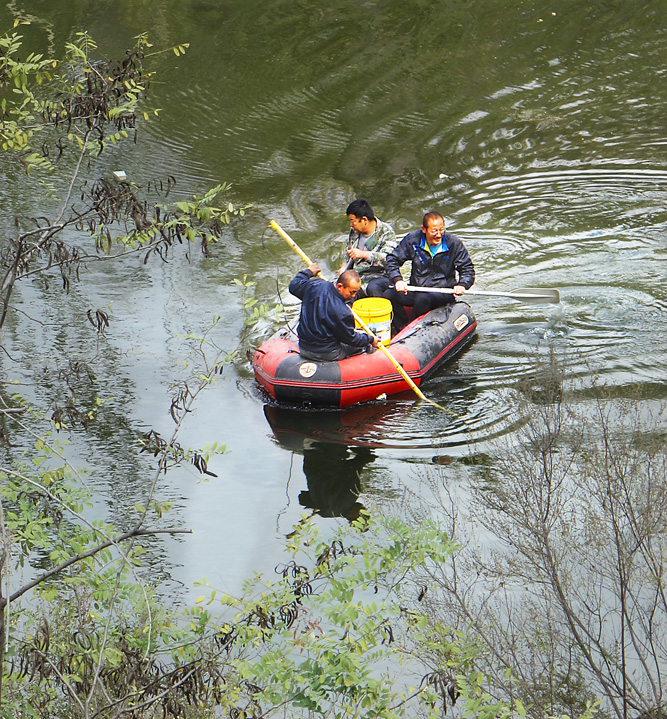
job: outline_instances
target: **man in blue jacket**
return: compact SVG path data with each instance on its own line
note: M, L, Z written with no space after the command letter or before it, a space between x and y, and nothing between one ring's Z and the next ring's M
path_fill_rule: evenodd
M394 251L387 255L385 276L370 282L366 290L368 296L385 297L391 300L394 314L393 329L397 331L407 324L408 319L405 306L413 306L415 318L436 307L452 302L473 285L475 277L474 266L466 248L458 237L445 231L445 220L438 212L429 212L424 215L422 227L418 230L409 233L403 238ZM412 263L410 284L414 286L452 288L454 294L445 294L407 291L407 284L401 275L400 268L409 259Z
M360 352L370 345L377 347L381 339L363 332L355 331L354 319L346 302L352 300L361 286L359 274L354 270L343 272L333 284L316 276L320 274L319 265L313 263L306 269L299 272L289 285L290 293L302 300L298 333L299 339L299 352L303 358L324 361L339 360Z

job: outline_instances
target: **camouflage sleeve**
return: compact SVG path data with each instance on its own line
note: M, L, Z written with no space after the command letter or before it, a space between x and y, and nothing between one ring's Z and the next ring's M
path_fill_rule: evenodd
M398 239L393 227L389 224L378 219L378 242L372 253L370 260L373 265L385 267L386 256L394 250L398 243Z

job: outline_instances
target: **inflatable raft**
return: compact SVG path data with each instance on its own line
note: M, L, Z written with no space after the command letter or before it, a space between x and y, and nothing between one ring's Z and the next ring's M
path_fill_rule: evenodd
M263 343L254 353L252 364L256 380L275 401L286 404L343 407L410 390L408 384L381 350L367 352L337 361L313 361L302 358L299 353L297 336L290 330L284 330ZM460 301L433 310L409 323L403 330L392 338L387 348L418 387L438 368L463 350L473 339L477 324L471 309L467 303Z

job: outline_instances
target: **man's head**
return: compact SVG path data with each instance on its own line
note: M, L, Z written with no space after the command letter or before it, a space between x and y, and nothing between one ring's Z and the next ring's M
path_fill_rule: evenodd
M368 234L368 230L371 229L372 224L376 219L373 210L367 201L363 199L356 199L348 205L346 212L352 229L363 234Z
M346 302L351 299L358 293L361 286L360 276L356 270L347 270L339 276L336 282L336 288Z
M426 237L428 244L435 247L441 243L445 232L445 222L443 216L436 212L429 212L424 215L423 219L422 230Z

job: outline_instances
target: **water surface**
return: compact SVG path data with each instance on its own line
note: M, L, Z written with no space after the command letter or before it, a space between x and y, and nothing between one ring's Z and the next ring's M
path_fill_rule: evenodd
M213 335L220 346L245 352L275 329L266 322L250 333L243 329L242 292L231 281L244 275L254 282L247 295L271 305L282 299L291 318L298 308L284 290L302 262L267 225L274 218L328 271L339 264L347 225L344 211L349 200L364 196L401 233L416 228L424 211L438 209L466 244L477 267L477 289L505 291L520 287L558 287L560 305L528 305L497 298L470 298L479 323L477 342L422 389L448 412L415 402L411 394L349 411L272 412L243 358L227 369L218 384L203 396L179 440L186 446L226 442L228 453L210 461L217 478L204 483L194 470L184 468L166 476L160 492L176 501L174 519L194 534L154 546L156 574L188 586L204 575L214 585L234 592L251 571L272 569L293 523L317 503L325 516L351 500L380 510L435 467L447 482L466 483L466 458L489 450L492 438L514 433L518 421L511 389L533 371L533 358L552 344L576 377L598 376L619 396L665 398L667 355L665 261L667 257L667 141L663 133L667 93L667 6L661 1L560 3L375 1L352 3L210 1L26 3L19 0L2 9L0 17L8 28L14 15L33 21L24 31L34 47L59 47L81 28L88 28L106 54L124 49L138 32L147 31L157 47L190 42L186 56L160 55L152 93L162 114L140 133L137 145L115 149L105 162L139 183L172 174L185 198L221 180L233 182L233 201L253 204L246 218L232 227L208 259L192 252L190 260L95 266L65 300L58 288L25 283L15 296L18 307L41 325L16 314L1 341L19 364L0 356L5 372L26 380L42 364L65 363L69 355L92 359L91 337L78 320L91 307L113 308L112 323L95 364L96 390L109 401L91 437L74 433L71 454L89 467L89 481L101 491L100 508L122 524L128 521L119 498L138 501L149 482L151 460L136 454L136 435L151 428L169 436L170 385L185 351L184 334L206 330L214 314L225 317ZM37 201L36 190L10 168L3 168L3 227ZM324 502L337 468L349 490ZM58 397L54 388L37 391L43 399Z

